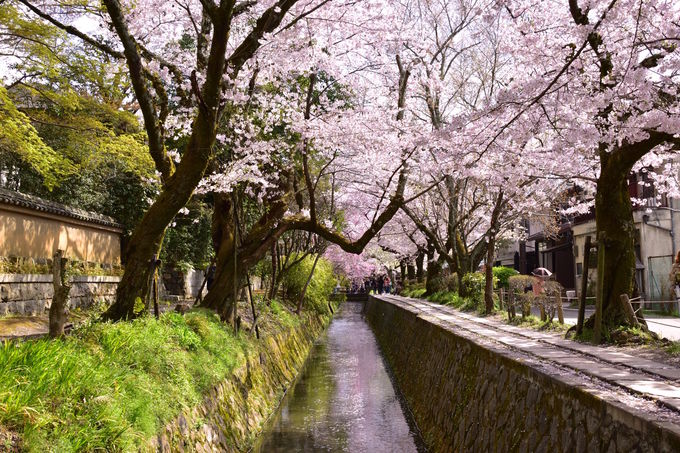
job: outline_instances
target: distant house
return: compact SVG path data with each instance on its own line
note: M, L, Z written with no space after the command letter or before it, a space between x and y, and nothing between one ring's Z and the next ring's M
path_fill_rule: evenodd
M636 256L635 277L639 292L647 300L668 300L672 297L669 278L673 257L680 249L680 200L659 196L643 172L629 176L629 191L631 198L643 200L643 204L634 207L633 216L635 227L635 252ZM534 267L544 267L554 272L556 280L567 290L573 289L580 293L583 269L585 237L591 236L592 242L596 241L596 228L594 210L588 214L562 219L557 232L546 235L539 224L526 224L528 236L527 241L514 243L499 252L497 263L512 267L523 273L530 273ZM597 279L596 255L592 252L589 265L588 285L593 287ZM521 259L523 249L525 259Z
M121 236L124 228L110 217L86 211L10 190L0 189L0 257L30 258L36 260L49 260L57 249L64 250L67 257L88 262L117 265L121 260Z

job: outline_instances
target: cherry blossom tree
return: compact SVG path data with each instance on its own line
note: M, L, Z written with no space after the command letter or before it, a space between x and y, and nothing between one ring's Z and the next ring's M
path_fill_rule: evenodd
M605 328L630 323L619 296L632 292L635 256L633 247L634 231L631 203L627 188L627 179L632 169L651 159L659 162L669 159L667 152L676 150L679 144L678 90L680 57L676 49L680 33L680 9L677 2L621 0L582 2L571 0L567 3L508 1L499 5L506 10L507 29L502 50L510 55L516 76L490 108L490 115L487 119L491 131L483 151L487 151L498 141L513 137L516 143L531 143L536 159L532 167L544 169L541 177L569 177L595 184L595 206L599 256L598 274L601 287ZM661 166L664 171L672 170L672 166Z
M407 178L407 162L413 146L398 138L405 128L399 117L399 90L406 78L390 49L393 35L390 8L376 2L358 17L348 15L346 6L340 4L325 9L320 17L310 15L304 19L310 30L317 30L316 39L309 47L291 47L275 39L263 46L263 56L269 53L293 53L295 64L267 67L258 61L253 70L258 79L245 90L247 113L231 117L236 122L226 129L239 132L228 136L225 143L231 157L221 168L216 168L202 183L203 190L217 192L214 227L218 269L214 285L203 303L229 319L234 319L236 293L249 269L289 230L304 230L351 253L360 253L398 210ZM262 214L243 230L239 239L233 232L244 195L262 201ZM316 21L334 26L315 26ZM244 167L250 177L243 178Z
M74 7L56 2L33 3L29 0L19 0L25 9L65 32L80 39L107 57L125 61L148 138L149 152L154 161L162 183L162 190L133 233L125 252L126 268L117 293L117 300L106 313L107 318L118 319L134 317L135 299L145 296L149 286L149 260L158 253L165 229L175 215L188 201L212 159L218 125L243 98L241 72L267 39L279 39L290 47L297 42L302 48L309 40L305 27L297 27L303 19L321 9L328 0L299 2L295 0L238 2L233 0L189 2L163 2L149 1L126 5L116 0L104 0L104 12L93 6ZM73 24L74 19L100 26L94 32L86 33ZM170 139L183 142L176 151L168 148ZM286 61L287 55L277 54L277 62Z

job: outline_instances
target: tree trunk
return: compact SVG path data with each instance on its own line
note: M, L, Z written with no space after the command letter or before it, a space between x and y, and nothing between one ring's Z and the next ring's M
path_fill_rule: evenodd
M52 268L54 292L49 312L49 337L55 338L64 336L64 326L67 320L68 314L68 296L71 288L66 273L66 269L67 259L63 257L64 252L61 250L57 250L53 257Z
M204 103L199 110L181 161L177 166L176 171L165 180L161 193L145 214L133 232L125 252L125 270L118 287L116 300L103 315L105 319L114 320L129 319L135 317L134 308L136 298L143 298L149 291L149 263L153 256L159 253L165 230L179 210L186 205L205 172L211 156L216 134L217 116L227 43L227 36L230 24L225 20L214 21L214 29L206 78L201 92Z
M212 286L203 301L202 306L216 311L222 319L232 321L229 317L232 313L232 307L234 303L234 278L239 276L233 274L244 267L234 262L235 233L233 220L233 204L229 195L217 194L215 198L212 227L212 234L213 246L216 252L216 270Z
M597 184L596 201L596 219L598 243L598 247L605 247L603 264L598 267L598 273L602 277L598 280L603 282L602 294L603 328L607 329L620 325L627 324L626 314L620 298L621 294L632 294L635 265L635 255L634 248L635 228L632 212L632 206L628 189L627 179L630 167L619 168L613 165L602 165L601 174Z
M491 239L489 242L487 256L487 262L485 266L485 287L484 291L485 311L486 314L490 314L494 311L493 290L493 274L492 270L493 266L489 263L493 263L494 256L494 252L495 240Z
M249 269L264 257L267 252L285 230L286 226L280 226L279 222L287 208L285 196L280 199L265 201L268 205L260 219L242 237L236 254L238 262L234 261L235 251L234 206L230 195L221 194L216 196L212 227L213 241L217 255L216 260L216 272L213 285L204 300L203 306L213 309L226 320L232 312L234 307L233 288L236 268L238 283L241 286ZM287 192L291 188L286 186L282 188Z
M443 262L442 258L437 260L428 260L426 283L426 293L422 296L427 297L431 295L444 289L443 274Z
M416 277L417 283L422 283L424 278L424 260L425 254L421 251L419 251L415 258L416 270Z
M269 295L268 299L270 300L275 298L278 287L278 281L277 283L278 274L277 276L278 261L277 246L276 242L272 242L270 254L271 252L272 267L271 282L269 290Z
M309 285L312 280L315 270L316 266L321 255L321 253L317 253L315 258L309 275L302 290L297 306L296 310L296 314L301 314L302 306L307 289Z
M406 266L407 270L407 276L409 283L414 281L416 278L416 270L413 262L412 261L408 261Z
M490 226L488 234L487 250L486 255L485 278L485 288L484 292L485 306L485 314L490 314L494 311L493 290L493 273L492 271L495 258L495 249L496 237L498 229L499 220L504 206L504 195L503 191L500 191L496 198L490 221Z
M114 320L129 319L135 316L134 310L135 300L144 296L149 290L149 261L159 253L165 230L177 213L189 200L196 186L205 172L210 156L215 134L213 123L214 119L199 116L196 127L181 163L177 166L177 170L168 180L158 198L149 209L133 232L125 252L125 270L118 287L116 300L103 315L105 319Z

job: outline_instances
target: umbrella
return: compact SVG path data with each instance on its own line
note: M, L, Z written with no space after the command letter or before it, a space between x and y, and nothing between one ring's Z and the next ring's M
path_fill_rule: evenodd
M545 268L541 267L537 268L532 271L532 275L539 277L548 277L552 275L551 271Z

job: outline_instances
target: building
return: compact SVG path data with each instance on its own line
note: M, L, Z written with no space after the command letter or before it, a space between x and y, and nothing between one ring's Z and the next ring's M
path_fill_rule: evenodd
M634 207L633 216L636 234L635 243L636 262L635 277L639 292L645 300L670 300L674 298L669 278L673 258L680 249L680 200L668 198L658 195L643 173L629 177L629 192L632 198L643 202ZM533 251L537 258L537 267L545 267L554 273L556 278L566 290L576 290L577 294L581 292L584 263L584 249L586 237L590 235L592 242L596 241L596 227L594 210L587 214L570 218L561 219L558 231L546 235L539 223L526 225L528 237L524 247ZM508 265L521 272L530 273L533 267L528 266L523 270L517 258L520 254L522 243L517 242L499 252L499 264ZM597 277L597 259L594 249L590 256L588 281L587 285L590 293L594 294ZM513 251L516 257L510 261Z
M121 237L124 229L110 217L86 211L6 189L0 189L0 257L29 258L38 261L45 261L51 258L57 249L65 250L65 257L82 261L104 264L117 265L121 263Z

